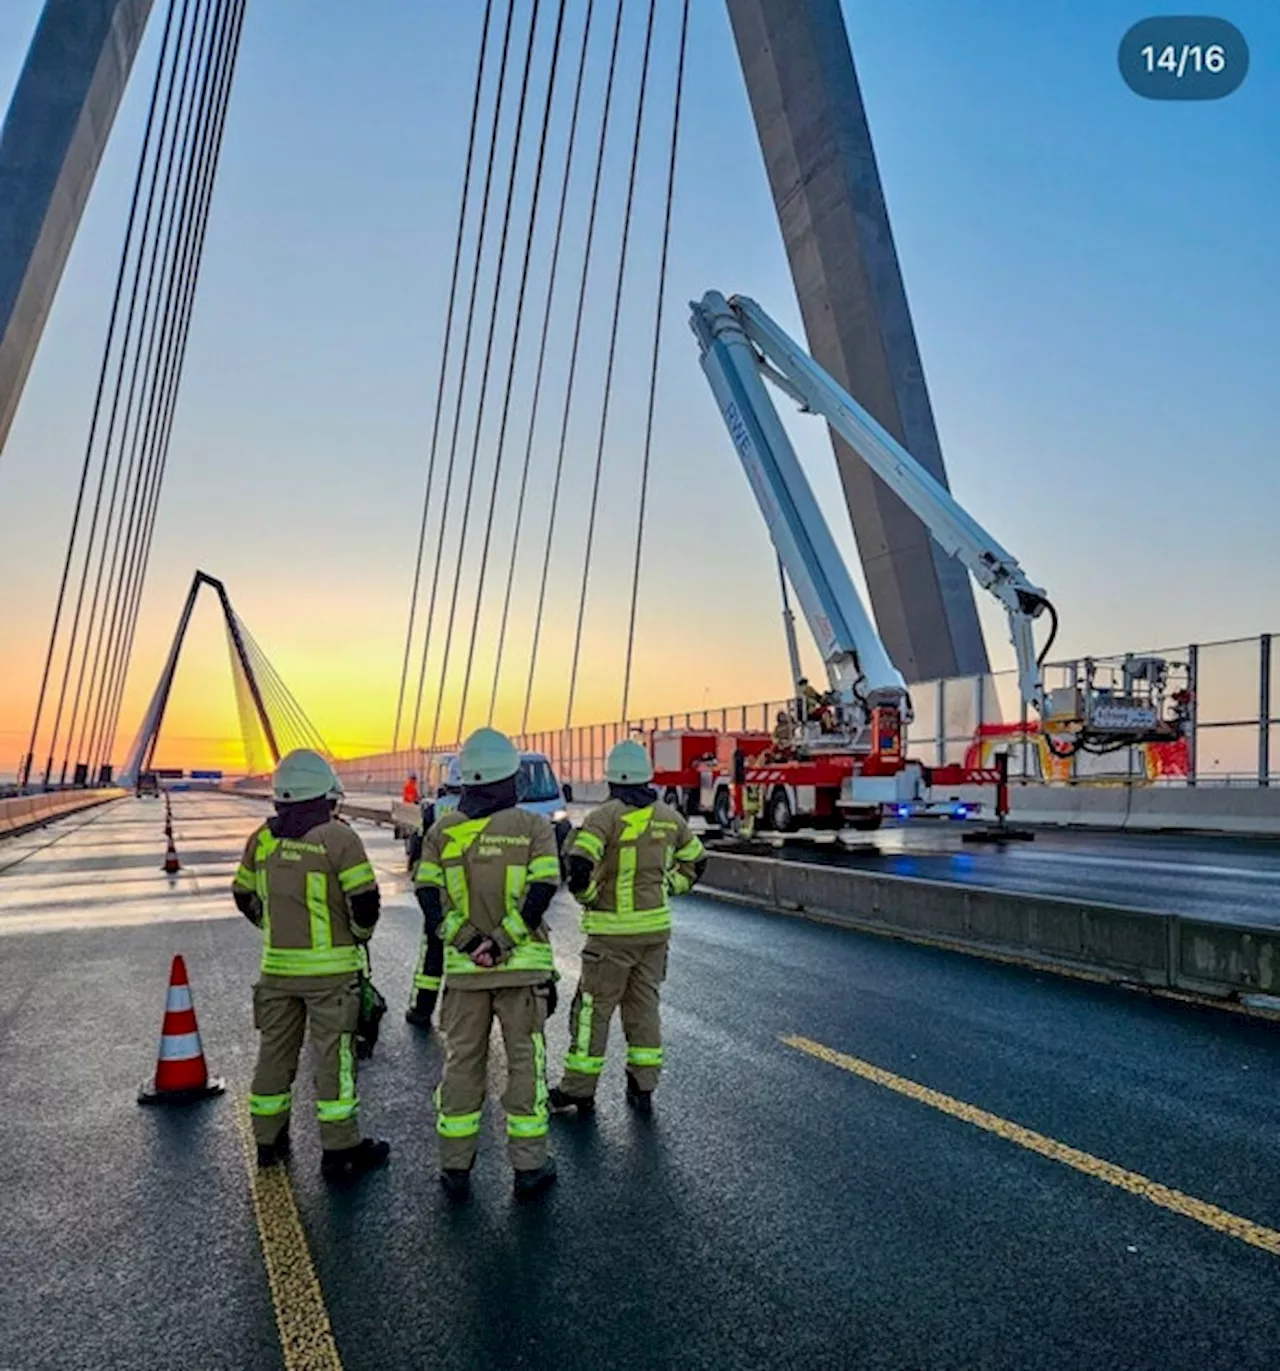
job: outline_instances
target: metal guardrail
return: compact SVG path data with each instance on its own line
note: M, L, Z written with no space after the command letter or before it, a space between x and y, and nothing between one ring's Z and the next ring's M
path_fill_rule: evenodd
M1131 748L1102 759L1081 755L1074 759L1071 780L1080 783L1268 786L1280 782L1280 747L1272 748L1272 737L1280 738L1280 679L1273 682L1271 665L1276 634L1155 650L1152 654L1188 664L1189 685L1196 699L1187 776L1151 782L1141 755ZM1015 671L917 683L911 687L915 718L908 734L913 755L929 766L962 762L982 725L1025 723ZM675 728L768 731L789 700L778 700L636 717L632 719L526 733L515 740L522 749L546 753L561 779L579 785L602 781L605 758L615 742L638 733ZM340 761L337 768L348 791L398 792L410 770L424 775L432 753L427 749L405 749ZM1039 749L1025 742L1010 746L1010 776L1016 781L1042 781ZM1046 685L1067 685L1082 671L1082 661L1063 661L1046 667ZM436 755L457 749L452 742L435 748Z

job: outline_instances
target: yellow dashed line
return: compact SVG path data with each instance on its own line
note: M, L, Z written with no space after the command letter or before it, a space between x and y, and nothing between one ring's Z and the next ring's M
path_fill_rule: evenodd
M976 1107L861 1060L836 1051L803 1036L784 1036L781 1042L881 1086L908 1097L1144 1199L1160 1207L1192 1219L1208 1227L1280 1257L1280 1232L1239 1216Z
M248 1169L252 1198L286 1371L342 1371L342 1363L335 1342L321 1286L317 1278L287 1171L281 1165L259 1170L247 1106L242 1102L237 1106L236 1116Z

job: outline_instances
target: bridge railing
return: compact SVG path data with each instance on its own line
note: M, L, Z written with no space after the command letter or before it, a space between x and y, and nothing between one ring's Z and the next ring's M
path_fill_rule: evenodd
M994 749L1008 751L1013 779L1087 785L1126 784L1267 786L1280 779L1280 680L1273 680L1272 659L1278 635L1265 635L1157 650L1150 654L1185 663L1195 704L1192 734L1184 749L1136 747L1101 756L1080 754L1060 763L1049 754L1034 722L1025 717L1014 670L918 683L911 687L914 716L909 732L911 754L927 765L982 763ZM656 730L682 728L768 731L791 700L774 700L636 717L628 720L530 732L515 739L522 749L546 753L561 778L579 787L602 781L606 754L619 739ZM431 753L416 748L339 761L338 771L350 792L398 793L409 771L425 775ZM1083 660L1054 663L1045 668L1048 687L1069 685L1083 673ZM453 752L454 743L435 752Z

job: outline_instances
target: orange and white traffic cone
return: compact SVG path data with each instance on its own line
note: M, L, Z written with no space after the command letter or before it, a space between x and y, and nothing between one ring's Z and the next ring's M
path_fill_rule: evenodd
M167 874L177 874L182 868L176 850L171 830L167 834L167 849L162 869Z
M143 1084L138 1093L138 1103L187 1103L223 1093L226 1082L221 1078L211 1078L208 1074L183 956L177 954L173 960L155 1074L152 1080Z

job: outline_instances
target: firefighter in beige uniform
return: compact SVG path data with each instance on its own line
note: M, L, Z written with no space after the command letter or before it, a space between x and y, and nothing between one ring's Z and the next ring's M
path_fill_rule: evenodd
M516 1197L527 1198L543 1192L555 1179L554 1163L548 1154L548 1112L544 1025L554 1005L554 960L543 917L560 884L560 868L554 829L544 817L517 808L518 751L504 735L486 727L470 735L459 756L462 789L457 808L440 817L425 834L415 888L428 930L439 934L445 949L445 980L439 1018L446 1048L443 1077L436 1093L442 1183L451 1197L466 1198L480 1131L491 1030L495 1017L501 1025L507 1060L507 1085L502 1097Z
M611 1016L619 1005L627 1047L626 1101L647 1114L663 1063L659 1009L660 986L665 977L671 924L669 895L686 893L701 876L706 860L703 846L677 810L659 801L651 785L653 769L644 747L627 739L610 751L605 772L611 799L590 814L567 847L569 888L583 906L583 929L588 936L581 957L581 979L572 1005L569 1048L561 1083L549 1093L554 1112L590 1112L605 1057Z
M343 789L330 765L316 752L299 748L281 759L273 780L277 814L252 833L232 885L237 907L263 931L262 976L254 990L254 1021L262 1036L249 1102L260 1166L267 1166L287 1155L293 1086L305 1029L309 1026L314 1057L316 1105L323 1150L322 1171L331 1178L349 1177L385 1164L390 1145L359 1136L354 1037L359 1011L359 972L365 964L364 947L379 917L380 903L375 874L358 835L335 814Z

